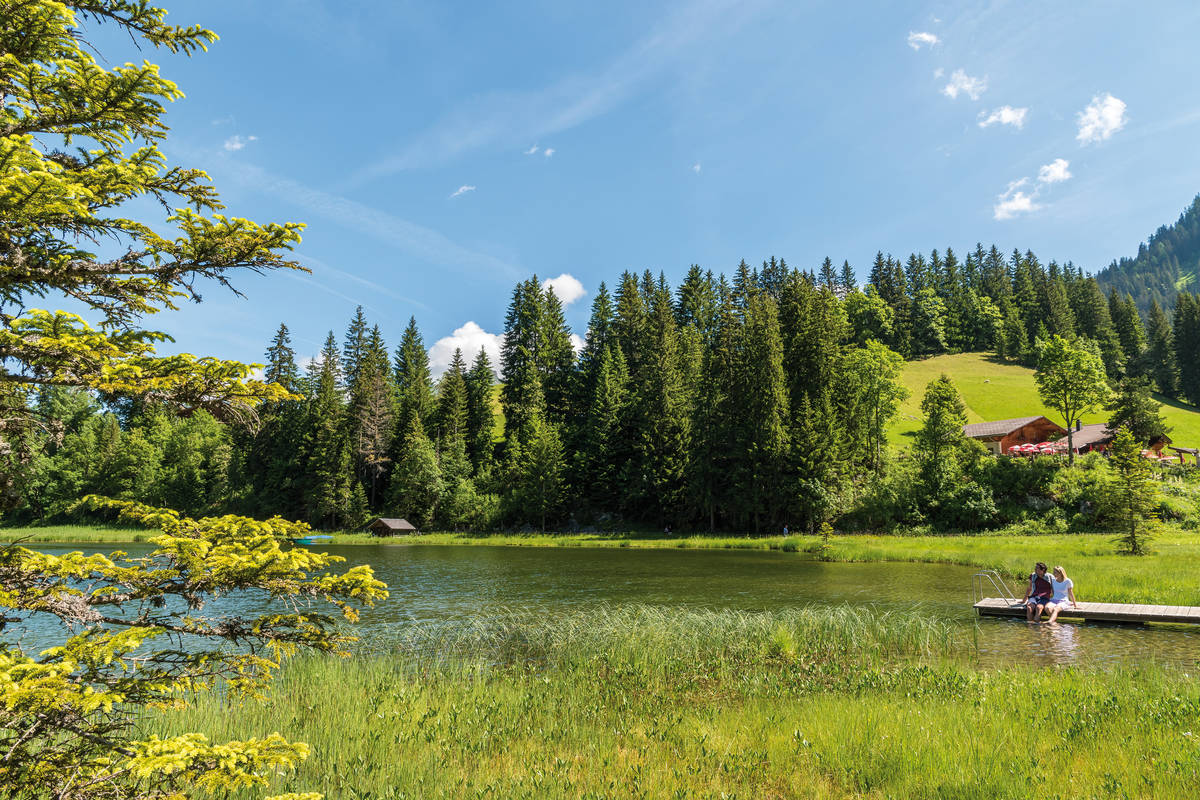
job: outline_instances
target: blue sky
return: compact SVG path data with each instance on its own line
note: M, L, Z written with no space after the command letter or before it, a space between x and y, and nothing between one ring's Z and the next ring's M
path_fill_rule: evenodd
M664 271L674 285L692 262L719 272L779 255L795 266L812 269L827 255L864 273L877 249L899 255L949 246L962 253L980 241L1098 270L1177 217L1200 189L1200 82L1194 80L1200 9L1194 2L737 2L605 3L332 2L297 0L288 3L170 2L172 22L204 24L222 37L207 53L190 59L134 51L119 37L100 40L110 63L151 57L188 95L170 108L168 154L175 162L208 169L232 214L262 221L303 221L309 225L297 255L313 274L244 278L244 301L214 286L203 304L150 321L178 338L177 349L258 361L277 323L287 321L300 355L315 354L328 328L341 334L358 303L393 343L414 315L440 363L456 343L470 351L495 346L513 283L532 274L562 278L570 324L582 335L595 287L626 269Z

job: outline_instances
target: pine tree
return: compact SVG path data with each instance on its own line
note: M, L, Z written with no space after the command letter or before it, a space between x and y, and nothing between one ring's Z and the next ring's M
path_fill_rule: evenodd
M359 350L357 373L349 392L348 435L359 485L363 487L368 506L373 509L379 506L394 451L395 420L394 387L390 378L387 356L387 349L378 326L374 326Z
M355 314L348 326L342 353L342 366L346 386L353 386L358 379L360 370L368 345L368 328L363 308L360 304L356 309Z
M1110 314L1122 348L1127 358L1127 371L1131 374L1141 374L1144 366L1144 351L1146 347L1146 332L1139 312L1132 296L1127 293L1122 300L1115 288L1111 288L1108 300Z
M623 354L615 344L610 344L601 354L575 453L576 473L578 477L578 491L599 510L618 508L620 497L620 465L628 459L629 453L620 454L622 439L621 432L629 401L629 376Z
M1116 540L1118 551L1130 555L1144 555L1148 550L1150 540L1157 527L1155 509L1158 503L1157 489L1150 473L1150 467L1141 455L1141 447L1128 428L1120 428L1109 450L1110 478L1102 503L1103 507L1119 534Z
M265 381L278 384L291 392L297 391L299 382L299 373L295 359L295 352L291 345L290 333L285 323L281 323L266 353L266 364L264 372Z
M1178 393L1189 403L1200 406L1200 295L1180 291L1176 299L1173 329L1173 341L1178 380Z
M466 426L466 448L476 476L487 469L492 462L495 421L494 410L494 375L489 357L482 347L465 377L467 407Z
M789 419L788 396L783 364L783 349L775 300L756 292L748 299L740 349L739 390L741 413L737 426L742 469L734 479L740 486L756 534L760 532L762 524L774 522L783 503L782 480L788 449L787 431Z
M1162 405L1153 398L1149 381L1145 378L1125 377L1119 384L1116 392L1106 409L1110 414L1108 421L1109 430L1115 431L1122 427L1127 428L1138 442L1145 444L1152 444L1157 440L1167 435L1171 431L1161 413Z
M394 359L394 374L398 400L397 429L397 440L402 442L414 419L420 420L426 427L427 434L433 428L435 401L427 350L414 317L409 322L396 349Z
M466 366L461 349L456 348L450 365L438 384L437 418L438 440L442 448L452 440L465 438L467 434L468 394L466 379Z
M821 265L819 273L819 284L821 288L826 289L832 293L838 294L839 282L838 276L831 259L827 255Z
M418 418L413 417L405 434L401 459L396 463L386 501L388 508L393 514L406 518L419 528L426 527L433 522L444 487L438 459L434 448Z
M539 363L541 339L545 332L543 316L543 290L536 274L528 280L518 283L514 290L505 322L505 336L501 351L502 385L501 395L505 417L505 432L506 446L524 448L532 435L534 418L543 416L546 410L542 371Z
M844 260L840 273L839 282L839 296L843 298L851 292L855 291L857 287L854 271L848 261Z
M1175 351L1170 321L1156 300L1152 300L1147 321L1147 346L1144 357L1145 365L1143 372L1152 377L1160 393L1174 397L1177 390L1177 377Z
M528 446L524 452L525 457L520 475L519 491L525 512L538 522L539 530L546 531L547 520L557 513L563 486L564 459L561 441L556 426L537 418Z
M716 322L717 300L712 274L702 272L699 266L692 264L684 281L677 290L677 322L681 328L690 325L695 327L706 341L712 336ZM778 264L773 258L769 268L774 283ZM769 267L764 266L765 273Z
M1109 311L1109 305L1094 278L1088 278L1071 283L1070 295L1078 332L1098 343L1107 374L1112 380L1124 372L1126 363L1126 355Z
M345 432L342 373L336 340L330 330L322 351L314 396L309 406L308 443L310 484L306 493L309 519L317 527L335 527L346 521L350 501L352 468L349 448Z

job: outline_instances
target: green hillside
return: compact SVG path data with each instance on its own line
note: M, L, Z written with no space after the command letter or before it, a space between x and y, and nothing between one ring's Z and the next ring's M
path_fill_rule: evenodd
M1064 421L1054 412L1043 405L1038 397L1031 369L995 360L989 355L981 352L938 356L906 363L902 379L910 392L889 432L889 439L894 444L906 446L921 423L920 403L926 385L943 372L955 383L967 407L969 423L1042 414L1062 425ZM1200 447L1200 409L1158 395L1174 442L1182 446ZM1085 423L1104 421L1104 414L1085 419Z

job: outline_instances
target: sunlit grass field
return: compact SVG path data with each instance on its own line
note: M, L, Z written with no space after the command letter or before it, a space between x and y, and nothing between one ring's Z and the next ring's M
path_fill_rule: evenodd
M347 661L308 657L287 664L269 700L240 703L209 694L184 713L148 719L149 731L164 735L197 730L219 740L280 733L311 745L313 755L299 771L274 783L273 791L320 791L330 798L528 797L763 798L1024 798L1195 797L1200 788L1200 685L1177 671L1150 666L1135 672L976 668L958 629L924 617L838 609L770 614L621 607L539 618L497 619L443 641L432 630Z
M920 403L928 383L943 373L947 374L958 389L967 408L969 423L1038 415L1044 415L1061 425L1063 421L1054 411L1044 406L1038 396L1032 370L1019 365L1002 362L985 353L966 353L938 356L904 363L902 381L911 394L902 404L898 416L889 430L889 442L906 447L911 443L911 436L921 425ZM1181 446L1200 447L1200 409L1158 396L1163 405L1163 414L1170 428L1173 441ZM1084 419L1084 423L1103 422L1107 416L1103 413Z

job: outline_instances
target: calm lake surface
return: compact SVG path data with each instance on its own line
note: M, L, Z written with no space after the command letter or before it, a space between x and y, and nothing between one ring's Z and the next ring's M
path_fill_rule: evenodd
M389 587L390 599L362 615L363 634L369 638L371 628L429 622L448 624L510 609L543 609L547 614L599 604L641 603L661 606L716 609L773 610L806 606L868 606L892 610L919 610L958 622L973 631L982 665L1027 662L1048 666L1141 663L1149 659L1185 667L1200 666L1200 628L1092 624L1030 625L1020 620L978 619L971 608L971 568L948 565L895 563L851 564L815 562L797 554L765 551L454 546L359 545L324 548L347 559L345 566L368 563ZM45 552L112 550L118 547L90 544L43 546ZM153 549L147 544L120 545L130 555L142 555ZM1077 587L1079 599L1087 599L1086 585ZM258 610L254 601L244 600L246 611ZM30 631L39 640L46 631Z

